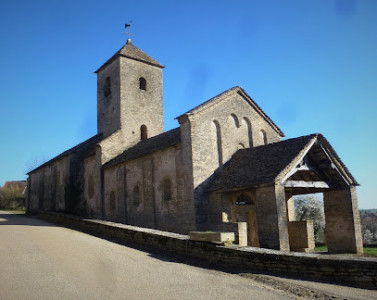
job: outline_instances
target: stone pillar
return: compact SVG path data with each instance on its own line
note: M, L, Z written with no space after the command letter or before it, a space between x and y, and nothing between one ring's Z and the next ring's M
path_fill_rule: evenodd
M284 187L279 185L260 188L256 190L257 213L258 231L260 247L281 250L289 251L290 249L289 245L288 226L286 203Z
M289 222L296 221L295 208L294 200L293 195L289 194L286 194L287 210L287 215Z
M355 187L351 185L351 187L343 189L324 192L324 207L326 227L326 239L329 253L353 253L362 254L363 252L361 231L360 218L358 207L357 196Z

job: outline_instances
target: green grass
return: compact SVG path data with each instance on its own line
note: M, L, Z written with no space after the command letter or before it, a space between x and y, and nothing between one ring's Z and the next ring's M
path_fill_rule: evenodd
M24 214L27 212L23 209L4 209L0 208L0 210L5 211L16 213L20 214Z
M377 256L377 248L365 247L363 248L364 252L364 255L367 256ZM326 252L328 251L327 246L317 246L319 247L315 247L315 252Z
M314 248L315 252L327 252L328 251L327 246L319 246Z
M370 256L377 256L377 248L373 248L365 247L364 250L364 254Z

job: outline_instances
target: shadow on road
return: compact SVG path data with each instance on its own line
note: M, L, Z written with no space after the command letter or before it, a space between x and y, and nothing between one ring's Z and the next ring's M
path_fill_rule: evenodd
M49 223L48 223L25 214L26 213L20 212L4 211L0 210L0 226L3 225L13 225L32 226L57 227L56 225Z

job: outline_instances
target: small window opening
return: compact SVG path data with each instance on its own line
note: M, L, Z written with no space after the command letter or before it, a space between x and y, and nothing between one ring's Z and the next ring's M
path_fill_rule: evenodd
M144 140L148 138L147 128L146 125L142 125L140 129L141 135L141 140Z
M140 194L138 185L136 185L133 190L133 201L135 206L139 206L140 202Z
M171 192L171 182L169 178L165 178L163 182L163 199L165 202L169 202L170 201L172 197Z
M238 197L236 201L236 205L251 205L253 204L251 198L247 195L244 193L239 196Z
M109 204L111 210L114 210L115 208L115 195L114 191L111 191L110 195Z
M142 90L146 90L146 79L144 77L140 77L139 80L139 88Z
M107 97L111 95L111 84L110 77L107 77L105 80L105 82L103 90L104 93L104 97Z

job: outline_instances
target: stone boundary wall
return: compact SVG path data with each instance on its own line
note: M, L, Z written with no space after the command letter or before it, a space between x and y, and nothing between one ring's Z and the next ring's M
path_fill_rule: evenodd
M190 240L188 235L184 235L105 221L84 219L70 215L48 212L41 212L38 218L96 235L104 236L127 242L150 247L208 261L223 266L240 268L240 271L258 272L270 274L278 274L292 277L338 283L362 288L377 289L377 258L356 257L345 255L333 255L286 252L268 249L245 247L240 248L234 247L227 247L204 242Z

